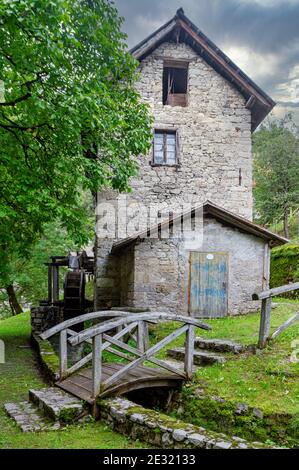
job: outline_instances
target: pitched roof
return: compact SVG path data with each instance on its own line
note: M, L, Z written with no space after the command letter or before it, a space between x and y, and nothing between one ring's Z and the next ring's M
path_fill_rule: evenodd
M154 51L161 43L168 41L183 42L187 44L192 48L210 65L220 74L226 79L233 84L246 99L246 107L251 110L252 118L252 130L253 132L274 107L276 103L260 88L202 32L186 17L182 8L180 8L174 17L130 50L131 54L137 59L141 61Z
M274 233L254 223L215 204L210 201L207 201L202 205L204 217L211 216L222 224L230 226L237 229L242 232L254 235L265 240L265 241L269 242L271 247L281 245L287 243L289 240ZM150 238L150 233L155 233L159 230L169 225L171 226L177 222L181 221L181 217L189 217L193 215L195 211L201 209L201 205L183 214L156 225L147 230L137 233L137 234L118 241L113 244L111 252L115 252L124 248L137 241L142 240L148 237Z

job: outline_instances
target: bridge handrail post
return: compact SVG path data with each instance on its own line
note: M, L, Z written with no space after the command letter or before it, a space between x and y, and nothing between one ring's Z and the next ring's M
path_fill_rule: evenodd
M148 330L146 321L142 321L142 320L138 322L137 333L137 347L140 351L144 353L147 350L148 346L148 338L147 340Z
M67 329L65 329L60 331L59 342L59 375L61 381L67 374L68 366L67 345Z
M184 369L186 376L188 380L192 378L193 370L194 349L195 331L195 326L190 324L186 332L185 351L185 356Z
M92 338L92 376L93 384L92 395L94 399L99 395L101 386L102 366L102 334L98 334Z

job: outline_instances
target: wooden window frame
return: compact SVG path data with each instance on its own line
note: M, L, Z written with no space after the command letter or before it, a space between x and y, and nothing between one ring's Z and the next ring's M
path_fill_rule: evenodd
M155 129L154 131L152 151L152 159L150 163L152 167L178 167L180 166L179 159L179 134L177 129ZM163 134L163 163L156 163L155 160L155 133L159 133ZM176 158L175 163L167 163L167 134L171 134L175 135L175 154Z

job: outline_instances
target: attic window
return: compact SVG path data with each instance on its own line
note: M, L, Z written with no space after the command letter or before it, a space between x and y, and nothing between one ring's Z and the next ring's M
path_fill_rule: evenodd
M181 63L177 62L172 64L168 62L164 63L163 76L163 104L173 106L187 106L187 95L188 73L188 63L183 62Z

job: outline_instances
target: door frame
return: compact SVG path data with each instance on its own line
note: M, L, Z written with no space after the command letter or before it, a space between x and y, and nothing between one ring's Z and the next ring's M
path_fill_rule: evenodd
M209 254L213 254L226 255L227 257L227 268L228 266L227 275L227 288L226 309L226 315L222 317L213 317L216 318L224 318L229 316L228 308L229 296L229 276L230 268L229 270L230 262L230 252L228 251L213 251L211 250L207 251L207 250L203 251L198 249L191 249L193 250L189 250L188 261L188 267L189 265L188 272L188 312L189 316L191 316L195 317L195 314L191 312L191 259L192 253ZM214 318L212 317L206 317L207 319L210 318ZM204 317L198 317L201 318L206 318Z

